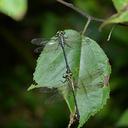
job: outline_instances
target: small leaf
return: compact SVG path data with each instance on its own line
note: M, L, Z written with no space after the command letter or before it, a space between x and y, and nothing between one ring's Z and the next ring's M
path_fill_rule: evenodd
M117 13L113 15L106 20L101 24L100 29L101 29L105 26L109 24L118 23L127 23L128 21L128 0L113 0L113 2L117 10Z
M25 14L27 9L27 0L0 0L0 11L9 16L15 20L21 20Z
M109 24L116 23L124 23L128 22L128 10L120 12L116 14L115 14L109 18L105 21L103 22L105 23L101 24L100 29L101 29L105 26Z
M128 0L112 0L114 5L118 12L119 12L125 8L128 7Z

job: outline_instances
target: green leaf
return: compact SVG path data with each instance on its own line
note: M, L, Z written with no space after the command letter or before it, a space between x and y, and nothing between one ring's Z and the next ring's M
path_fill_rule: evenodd
M122 115L117 123L117 126L120 127L128 127L128 110L126 110Z
M101 29L105 26L109 24L116 23L124 23L128 22L128 10L120 12L116 14L115 14L109 18L105 21L103 22L105 23L101 24L100 29Z
M27 0L0 0L0 11L9 16L15 20L21 20L25 14L27 9Z
M128 0L113 0L113 2L118 12L110 17L101 24L100 29L101 29L105 26L109 24L118 23L124 23L128 22Z
M80 122L78 127L81 127L89 118L89 117L93 115L101 109L106 102L109 96L110 88L109 90L108 82L111 70L107 57L103 51L97 43L91 39L87 37L81 36L77 31L71 30L65 30L66 42L70 47L69 47L65 45L65 47L67 58L73 74L74 83L77 88L76 89L76 95L77 103L80 115ZM34 81L38 84L36 85L31 84L33 85L28 89L32 89L40 87L54 88L58 88L61 93L66 101L71 113L71 115L74 114L74 108L75 108L73 96L70 88L69 87L67 82L63 83L64 79L63 76L66 72L65 63L62 52L61 47L58 47L58 43L57 40L51 40L56 37L53 37L48 43L45 47L43 51L37 61L37 64L36 69L34 75ZM47 45L50 43L57 43L54 45Z
M112 0L114 5L118 12L119 12L125 8L126 7L128 7L128 0Z

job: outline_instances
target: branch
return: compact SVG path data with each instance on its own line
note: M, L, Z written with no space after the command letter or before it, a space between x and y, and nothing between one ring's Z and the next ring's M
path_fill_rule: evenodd
M55 0L58 2L72 9L80 14L88 19L93 20L93 21L104 22L106 20L98 18L91 16L86 12L84 10L84 12L78 8L73 5L73 4L66 2L62 0Z
M81 15L85 17L89 20L89 18L92 22L92 20L95 21L100 22L104 22L105 20L106 19L102 19L94 17L90 15L86 12L81 10L73 5L73 4L66 2L62 0L55 0L58 2L72 9L77 12ZM128 26L128 24L122 23L118 23L119 25L124 26Z

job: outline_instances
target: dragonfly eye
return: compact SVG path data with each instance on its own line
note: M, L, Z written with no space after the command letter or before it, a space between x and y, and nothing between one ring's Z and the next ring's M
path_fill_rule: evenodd
M65 32L63 31L58 31L56 34L57 38L59 36L64 36Z
M60 33L63 37L65 34L65 32L64 31L60 31Z

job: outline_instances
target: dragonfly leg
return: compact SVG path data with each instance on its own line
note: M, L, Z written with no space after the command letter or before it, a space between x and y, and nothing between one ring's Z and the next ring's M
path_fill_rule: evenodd
M67 82L67 80L61 81L63 80L59 80L63 83Z

